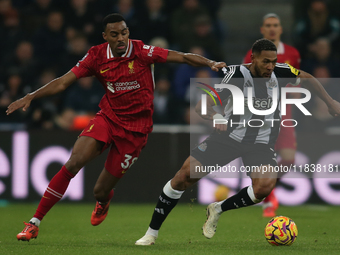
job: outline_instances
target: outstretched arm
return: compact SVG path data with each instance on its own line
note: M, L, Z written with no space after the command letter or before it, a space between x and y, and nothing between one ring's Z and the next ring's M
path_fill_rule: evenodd
M301 70L300 71L299 78L302 78L302 82L301 85L312 92L314 94L315 94L326 103L327 106L330 114L335 117L336 117L340 116L340 103L333 99L326 91L323 86L315 77L308 73ZM306 79L308 80L303 80Z
M217 71L223 67L227 67L226 63L222 62L216 62L208 59L200 55L195 54L191 53L185 53L169 50L169 52L167 58L167 62L180 63L185 63L192 66L199 67L205 67L203 66L210 67L213 71Z
M62 76L53 80L40 88L31 93L29 93L25 96L24 97L17 100L9 105L6 111L7 115L8 115L20 108L23 108L23 112L24 110L25 112L30 105L32 100L34 99L43 97L56 94L62 91L63 91L75 81L76 81L77 77L76 76L73 72L69 71L69 72Z

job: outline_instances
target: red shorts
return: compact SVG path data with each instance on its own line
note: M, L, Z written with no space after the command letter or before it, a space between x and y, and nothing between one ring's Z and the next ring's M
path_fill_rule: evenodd
M148 135L140 133L127 130L117 124L113 122L107 117L102 113L100 112L96 114L95 118L91 120L86 128L82 132L79 136L86 136L91 137L97 140L106 143L102 151L111 146L105 163L105 167L114 177L121 178L137 159L141 151L146 145Z
M280 132L279 133L278 138L275 145L275 150L278 151L282 149L287 149L287 148L296 150L297 146L295 131L295 128L293 127L287 127L281 126ZM294 123L290 121L285 121L284 124L290 126L292 126ZM283 115L282 120L286 119L286 116L284 116Z

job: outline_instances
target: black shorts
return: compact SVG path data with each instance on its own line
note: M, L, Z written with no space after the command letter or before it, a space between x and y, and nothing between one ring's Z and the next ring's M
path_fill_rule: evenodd
M225 166L236 158L241 157L245 167L260 166L266 165L277 166L276 154L273 148L274 147L267 144L247 144L241 143L229 137L226 133L222 134L214 131L209 137L191 151L191 156L197 160L204 166L214 166L217 164L220 166Z

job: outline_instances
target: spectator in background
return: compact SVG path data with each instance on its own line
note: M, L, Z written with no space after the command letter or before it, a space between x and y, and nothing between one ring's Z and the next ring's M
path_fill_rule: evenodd
M309 57L303 60L301 65L303 70L305 70L310 73L314 73L315 69L321 66L322 66L324 70L326 67L328 74L329 72L329 77L340 77L340 61L336 58L333 56L331 46L327 38L319 38L315 42L310 49L311 53L312 56ZM319 78L319 75L314 75L314 76Z
M49 13L45 26L40 29L34 37L33 39L35 51L40 63L45 67L59 67L61 59L65 50L66 44L66 39L63 26L64 24L64 18L61 12L55 11Z
M54 121L55 116L57 116L58 112L61 112L63 108L63 94L59 95L54 95L48 98L43 98L39 100L32 101L31 108L27 111L29 115L28 120L28 128L36 128L51 129L56 128ZM33 85L31 89L37 89L52 80L57 79L57 72L53 69L45 69L36 80Z
M197 102L201 100L201 96L202 94L200 90L194 89L195 90L191 90L191 92L187 91L186 98L187 103L186 103L184 111L184 118L185 124L192 125L196 125L198 124L202 126L206 126L207 128L211 128L211 121L208 121L201 118L197 113L195 108L197 103ZM212 84L208 79L215 77L208 69L197 69L192 78L201 79L201 82L205 83ZM223 108L219 110L223 111Z
M54 95L46 99L44 98L40 100L37 100L37 102L33 101L30 108L31 108L32 115L36 109L44 109L48 111L52 114L56 114L61 111L62 107L62 95ZM56 77L57 79L57 74L55 70L53 69L45 69L37 79L31 89L37 89L41 87L50 81L55 79Z
M30 117L29 120L28 129L41 129L50 130L55 128L53 119L55 115L50 111L46 109L41 108L37 108Z
M215 35L218 39L220 41L222 41L224 38L223 30L227 30L226 29L223 24L219 18L219 12L221 8L221 5L222 1L220 0L200 0L200 2L203 6L204 4L205 9L208 10L209 15L212 21L213 29L213 31Z
M308 9L308 13L307 17L299 21L296 26L296 33L294 37L296 46L301 55L302 59L310 56L311 52L311 48L318 38L323 37L328 39L328 40L336 51L339 52L339 49L340 23L338 19L330 15L329 10L325 1L321 0L313 0L310 5Z
M185 102L189 103L190 101L188 98L190 83L190 78L191 78L195 77L198 71L202 69L203 68L199 68L190 66L180 65L175 71L173 81L173 91L176 98L179 102ZM203 48L194 46L188 51L191 53L197 54L199 55L206 56L206 54ZM211 77L217 77L217 74L213 72L209 71Z
M182 6L173 13L171 17L171 31L175 41L176 45L182 45L185 43L187 36L193 33L194 27L194 21L197 19L195 18L206 15L210 16L206 9L201 6L198 0L184 0Z
M140 38L144 43L149 44L151 40L155 37L164 37L168 42L171 38L170 39L169 19L167 15L164 10L164 0L146 0L146 11L139 16L141 17L140 22L143 26L143 27L148 29L143 29L143 34L142 32Z
M73 128L74 119L76 115L75 111L74 111L71 109L65 108L61 113L61 114L56 115L54 119L54 128L59 129L68 130L72 130Z
M324 66L320 65L313 70L313 76L319 79L322 83L325 89L334 99L335 100L340 100L340 88L338 83L338 79L332 79L331 73L329 72L329 68L326 66Z
M160 79L156 81L154 96L154 110L153 119L155 124L172 124L177 123L182 124L184 121L183 116L183 112L181 112L181 108L176 101L171 93L170 88L171 85L169 80L165 78Z
M100 84L95 84L93 77L87 77L82 79L77 80L76 84L67 91L64 102L64 108L68 108L74 110L78 114L84 114L94 116L97 111L99 111L99 103L105 92L101 87Z
M197 69L193 77L190 78L200 79L204 82L214 77L210 71L209 73L209 70L205 68L199 68L201 69ZM198 102L201 98L201 92L195 89L195 93L190 93L190 92L188 88L185 98L187 103L194 102ZM208 82L206 83L210 84L210 82Z
M30 116L30 120L28 128L31 129L36 129L53 130L57 129L64 130L73 130L74 128L74 120L76 116L76 113L71 109L65 109L59 114L55 114L48 110L47 109L37 108L33 113L31 117Z
M206 53L206 57L220 60L224 59L223 52L220 45L218 40L213 31L212 21L208 15L203 15L195 18L194 25L192 33L188 33L185 37L183 37L182 47L184 51L188 51L193 46L197 46L203 48Z
M22 11L22 15L23 23L22 21L23 28L28 34L30 37L37 33L40 28L45 24L49 13L53 10L54 6L52 0L34 0Z
M4 58L8 57L8 55L13 53L15 50L15 48L19 42L25 39L25 31L22 30L20 24L20 20L19 15L17 10L13 9L7 11L2 17L3 24L0 28L0 38L2 38L0 41L0 55Z
M19 111L14 115L9 118L6 116L5 112L7 107L9 103L18 99L23 96L24 96L23 90L23 86L21 77L17 74L12 74L14 75L10 75L5 86L1 86L0 95L0 122L14 122L16 123L25 121L24 118L26 114L25 112Z
M160 63L155 63L154 66L154 79L156 80L164 78L169 79L169 80L172 79L173 75L174 64L170 63L166 63L158 64ZM169 44L167 40L165 38L161 37L154 37L150 42L149 44L157 47L164 48L169 48Z
M0 24L3 25L3 21L5 16L14 11L15 11L15 9L12 5L12 4L11 0L0 0Z
M69 1L69 4L66 9L65 16L65 21L67 25L68 23L68 28L72 27L74 29L82 33L88 38L91 43L93 43L94 38L92 37L96 37L98 36L94 36L95 32L95 24L94 19L95 15L93 6L91 4L88 0L73 0Z
M74 64L78 62L79 60L83 58L89 49L89 43L86 36L82 34L78 33L76 33L68 42L67 47L67 51L64 55L62 59L62 64L59 69L61 69L59 72L64 73L74 66Z
M33 45L28 41L21 41L17 46L15 50L15 55L8 55L6 59L2 62L2 68L4 76L7 77L12 74L17 74L21 77L23 84L27 85L32 82L36 77L38 69L38 64L36 59L34 55Z
M133 0L118 0L118 3L113 6L113 10L112 12L120 13L124 18L125 19L127 24L129 24L129 30L131 35L131 39L140 38L143 36L143 33L148 32L144 30L146 29L142 29L140 25L140 17L138 17L138 14L136 9L135 9ZM145 28L144 25L143 28Z

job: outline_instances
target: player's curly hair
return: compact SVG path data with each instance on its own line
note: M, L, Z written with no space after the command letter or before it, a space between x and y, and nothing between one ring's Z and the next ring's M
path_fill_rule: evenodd
M103 28L103 30L104 32L108 23L114 23L124 21L125 23L125 20L123 16L121 14L117 13L112 13L114 14L110 14L105 17L104 18L102 22Z
M252 47L252 52L253 54L256 53L260 54L263 50L268 51L277 51L277 49L275 45L272 41L263 38L256 41L255 42Z

